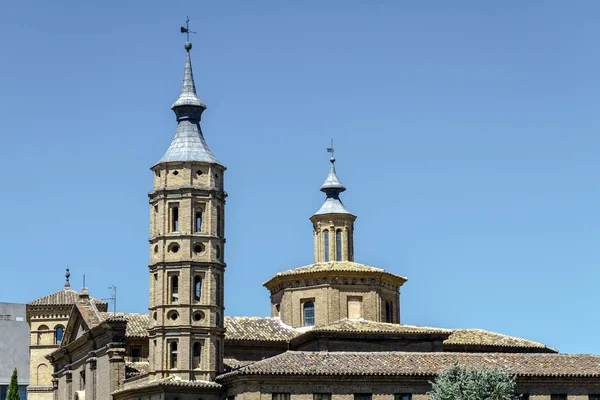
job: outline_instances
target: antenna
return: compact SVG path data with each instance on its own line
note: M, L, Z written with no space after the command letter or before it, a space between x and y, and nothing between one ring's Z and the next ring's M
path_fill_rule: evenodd
M110 297L102 300L108 300L113 302L113 314L116 314L117 300L117 288L114 284L107 288L110 290Z
M84 273L83 276L83 286L81 287L85 288L86 286L86 277Z

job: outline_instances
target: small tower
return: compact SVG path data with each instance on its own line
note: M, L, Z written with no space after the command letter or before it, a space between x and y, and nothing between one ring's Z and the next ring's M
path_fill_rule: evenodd
M339 196L346 189L337 176L335 168L335 159L332 155L330 159L331 165L329 174L326 179L320 190L326 194L326 198L324 203L321 207L310 219L313 223L314 241L314 253L315 263L337 261L354 261L353 231L356 218L342 203Z
M27 321L30 326L30 384L28 388L28 399L39 400L53 400L53 371L46 356L60 347L64 331L68 323L73 305L79 300L79 293L71 288L69 280L71 271L67 268L65 274L65 284L63 290L51 294L35 300L26 305L27 315ZM101 312L106 312L108 304L104 301L95 298L91 298Z
M223 189L223 176L225 169L210 151L200 128L201 116L206 107L196 94L190 55L192 44L187 41L183 85L180 95L171 108L176 115L177 125L175 136L165 155L151 168L154 174L154 189L149 195L150 211L150 323L149 332L150 374L156 379L175 376L185 380L213 380L222 369L224 331L223 326L223 296L225 261L224 212L226 194Z
M314 264L280 272L263 284L271 292L271 316L280 318L282 322L296 328L324 325L345 319L352 320L365 319L379 322L400 323L400 306L399 289L407 279L378 268L354 262L353 230L356 217L342 203L339 196L346 189L337 176L335 168L335 159L332 155L329 175L320 189L327 195L322 207L310 218L313 224L314 246ZM333 147L328 150L333 153Z

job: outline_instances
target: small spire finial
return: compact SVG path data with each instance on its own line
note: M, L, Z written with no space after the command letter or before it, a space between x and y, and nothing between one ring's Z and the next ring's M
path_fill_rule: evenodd
M189 53L190 49L191 51L192 45L190 41L189 36L190 33L195 34L197 34L197 32L191 31L189 29L189 21L190 21L189 17L190 16L186 17L186 25L184 28L183 25L180 29L180 32L186 34L186 39L185 48Z
M68 267L66 269L65 276L66 280L65 284L65 288L70 288L70 284L69 280L70 276L70 271Z
M327 152L331 153L331 155L330 162L333 163L335 162L334 152L333 139L331 139L331 147L329 147L327 148Z

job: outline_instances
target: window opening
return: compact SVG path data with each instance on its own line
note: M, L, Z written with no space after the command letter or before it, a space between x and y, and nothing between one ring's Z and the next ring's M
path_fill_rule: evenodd
M326 230L323 232L324 248L324 260L325 262L329 262L329 232L330 231Z
M175 206L171 208L171 232L178 232L179 230L179 215L178 208L179 207Z
M336 230L336 261L342 261L342 231L343 230L340 229Z
M194 299L195 301L199 301L200 300L201 292L201 285L202 281L200 276L195 276L194 279Z
M408 393L397 393L395 394L394 395L394 400L411 400L412 398L412 394Z
M215 274L215 278L216 294L216 303L217 305L221 305L221 287L220 276L217 274Z
M170 368L173 369L177 367L177 346L178 348L177 342L171 342L170 347Z
M62 342L63 336L64 328L60 326L57 326L55 330L55 344L59 344Z
M201 232L202 230L202 211L201 209L197 209L195 213L195 232Z
M314 393L313 396L313 400L331 400L331 393Z
M200 364L201 354L201 343L199 342L194 342L192 354L192 365L194 369L199 368Z
M174 302L178 302L178 276L172 276L171 279L171 302L176 303Z
M218 205L217 208L217 236L220 237L221 237L222 233L221 222L221 206Z
M304 326L313 326L315 322L314 315L314 302L312 301L306 301L303 305L304 322Z

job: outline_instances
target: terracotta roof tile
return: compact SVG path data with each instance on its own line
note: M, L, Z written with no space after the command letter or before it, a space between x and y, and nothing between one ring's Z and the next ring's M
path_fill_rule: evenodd
M298 352L288 351L288 352L260 361L220 376L218 380L237 375L364 375L368 376L385 375L417 375L430 376L438 374L447 368L456 364L476 368L504 368L511 374L519 376L577 376L600 377L600 357L593 355L580 355L533 353L460 353L438 352Z
M464 345L483 346L513 347L530 348L547 349L554 352L556 350L549 348L545 345L541 343L515 337L478 329L454 329L449 338L444 341L444 345L456 345L460 346Z
M282 323L279 318L263 317L225 317L225 324L226 330L225 339L230 341L235 340L262 341L282 341L286 342L295 337L301 334L293 328Z
M300 275L322 272L364 272L375 273L385 275L396 280L400 284L404 283L408 279L405 277L393 274L388 272L383 269L348 261L343 261L339 262L323 262L300 267L280 272L268 281L262 284L266 286L273 281L283 277L292 277Z
M57 292L40 298L28 303L29 306L50 305L72 305L76 303L79 299L79 292L71 289L64 289ZM104 305L108 304L104 301L90 296L90 300L96 304L100 305L100 304Z
M104 312L100 313L102 320L107 320L112 318L117 317L125 318L127 322L126 331L126 337L144 338L148 336L148 331L149 317L147 314L125 313L121 313Z
M348 318L331 323L317 326L312 329L312 331L319 332L348 332L381 333L402 333L445 334L450 335L453 331L449 329L428 327L397 324L372 321L361 319L349 320Z

